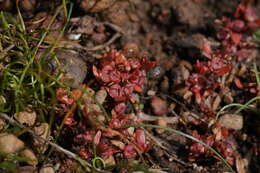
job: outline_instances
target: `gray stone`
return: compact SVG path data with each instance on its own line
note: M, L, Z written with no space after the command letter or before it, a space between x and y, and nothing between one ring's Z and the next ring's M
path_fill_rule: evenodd
M55 72L56 73L60 71L63 72L62 78L61 79L64 84L70 87L76 88L80 86L83 82L86 76L87 72L87 66L84 60L80 57L79 53L72 50L63 50L61 49L56 51L56 55L58 62L54 59L51 59L49 65Z

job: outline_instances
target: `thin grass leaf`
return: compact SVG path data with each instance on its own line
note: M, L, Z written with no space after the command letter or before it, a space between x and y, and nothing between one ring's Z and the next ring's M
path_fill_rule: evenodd
M53 44L49 52L50 53L52 53L57 46L56 46L60 41L60 40L62 37L64 33L66 28L67 28L67 26L69 23L70 18L72 13L73 3L70 3L70 8L69 13L68 13L66 18L66 22L62 28L62 29L58 37ZM66 5L65 6L66 8Z
M231 103L233 104L229 104L220 109L216 115L215 120L216 122L218 120L220 115L227 109L231 107L242 107L243 105L244 104L235 103Z
M255 101L258 100L260 100L260 96L255 97L253 98L243 105L236 111L235 112L236 114L240 112L246 108L249 106L247 105L249 105Z
M102 169L106 167L105 161L100 157L94 157L92 160L92 167L96 169ZM101 167L99 163L101 163L102 166Z
M21 25L20 31L24 33L26 32L26 30L23 18L21 14L19 6L19 1L21 0L16 0L16 7L18 15L19 20Z
M63 10L64 8L64 14L66 18L68 18L68 14L67 5L66 7L67 3L66 0L62 0Z
M56 18L60 12L63 6L62 5L58 7L53 16L51 19L51 20L48 25L44 33L43 33L41 38L36 47L34 51L33 58L34 59L37 53L40 46L43 42L50 30L51 25L53 24Z
M1 25L4 30L9 31L10 29L8 22L7 22L3 12L2 10L0 13L1 23Z

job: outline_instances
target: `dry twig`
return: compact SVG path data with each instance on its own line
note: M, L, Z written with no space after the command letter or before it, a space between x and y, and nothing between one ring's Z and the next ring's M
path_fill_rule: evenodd
M126 34L125 33L121 27L109 22L104 22L103 24L108 26L113 29L113 30L118 32L122 34Z
M121 37L121 34L119 33L115 33L117 34L114 34L112 38L106 42L107 43L102 44L92 47L89 48L87 47L82 48L87 51L94 51L98 50L103 49L113 43L117 38Z

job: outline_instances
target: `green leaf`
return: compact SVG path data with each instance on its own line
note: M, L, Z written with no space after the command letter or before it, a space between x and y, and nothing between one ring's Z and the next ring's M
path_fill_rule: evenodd
M15 173L16 171L15 172L16 168L16 164L13 162L8 161L4 161L0 163L0 172L11 173Z
M253 34L253 38L258 42L260 42L260 30L258 30Z

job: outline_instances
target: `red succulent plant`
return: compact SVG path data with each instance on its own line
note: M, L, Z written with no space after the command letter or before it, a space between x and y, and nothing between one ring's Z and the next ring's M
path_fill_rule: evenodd
M194 67L195 70L185 82L186 85L195 96L196 101L199 106L200 110L206 117L201 118L204 120L208 120L215 117L215 112L206 106L205 101L207 96L208 96L213 92L217 93L219 88L221 87L220 80L223 75L231 73L233 67L232 64L237 61L244 61L249 58L255 46L252 40L252 32L255 32L260 26L260 19L256 13L256 9L248 3L241 3L234 14L234 19L224 17L220 20L217 20L217 25L219 25L217 33L217 37L220 42L220 46L216 49L212 48L209 41L205 40L202 42L201 49L201 54L207 59L203 61L198 60ZM199 135L197 131L193 131L192 135L220 152L229 163L233 165L235 160L236 145L230 136L231 136L230 131L224 128L216 127L214 130L215 134L209 134ZM193 143L190 147L190 160L194 160L199 156L212 154L206 147L198 143ZM254 85L249 86L249 83L243 83L238 79L234 79L234 85L240 89L247 89L251 93L256 93L257 91Z
M121 52L114 49L104 55L101 61L99 70L96 66L93 66L93 73L97 80L102 83L103 86L107 91L112 98L117 102L123 102L129 100L134 101L131 95L134 91L137 92L142 92L142 87L145 81L145 71L155 66L155 62L148 62L147 57L137 58L133 58L127 59L122 52Z
M230 137L231 135L227 129L225 128L217 127L215 128L215 132L216 133L212 134L199 135L197 131L193 131L192 133L193 137L194 137L202 141L209 146L215 148L218 152L222 153L223 157L227 160L228 163L232 165L234 164L236 149L236 144L232 141ZM190 147L191 152L189 156L189 160L191 161L195 160L195 158L200 156L203 155L211 155L213 154L208 148L203 145L199 143L193 143Z
M77 144L81 145L79 152L82 157L86 159L90 157L94 154L93 145L95 146L97 155L104 157L110 156L116 153L121 152L127 159L136 157L137 153L141 154L149 149L149 143L145 136L144 130L140 129L134 129L131 133L126 129L121 127L131 124L135 124L140 121L134 114L125 114L126 108L126 102L129 101L133 102L135 101L131 94L134 92L141 93L146 79L146 75L145 71L150 69L155 66L155 62L151 62L147 60L147 57L136 58L126 58L123 52L119 51L113 49L104 55L101 60L98 68L93 65L93 73L96 79L113 99L111 104L115 106L111 111L112 118L105 123L91 122L91 120L95 120L97 114L102 114L102 112L83 111L86 121L91 124L91 126L95 127L79 134L74 139ZM95 104L90 97L85 103L83 110L87 110L91 105ZM112 144L111 140L119 141L122 145L121 147ZM61 101L68 99L64 93L60 91L62 97ZM127 138L127 143L124 138Z

